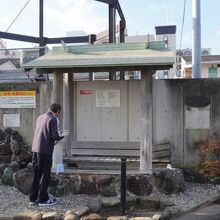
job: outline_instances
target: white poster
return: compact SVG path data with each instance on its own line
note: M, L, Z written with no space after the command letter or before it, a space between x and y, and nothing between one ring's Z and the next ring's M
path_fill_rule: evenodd
M96 92L96 107L120 107L120 90L99 90L97 91Z
M3 126L6 127L20 127L20 114L3 114Z
M36 91L1 91L0 94L0 108L36 108Z

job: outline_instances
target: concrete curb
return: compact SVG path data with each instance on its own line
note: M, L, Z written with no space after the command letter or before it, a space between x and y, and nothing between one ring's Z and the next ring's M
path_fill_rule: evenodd
M220 199L220 191L217 195L211 196L206 200L195 206L187 210L183 211L181 211L177 214L172 215L170 218L171 220L174 217L180 217L188 213L192 212L197 209L203 206L206 206L218 199ZM161 218L160 220L162 220Z

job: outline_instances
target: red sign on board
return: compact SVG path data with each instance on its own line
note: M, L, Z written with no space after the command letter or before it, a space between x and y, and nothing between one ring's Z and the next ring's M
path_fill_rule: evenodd
M83 95L88 95L93 94L93 90L80 90L80 94Z

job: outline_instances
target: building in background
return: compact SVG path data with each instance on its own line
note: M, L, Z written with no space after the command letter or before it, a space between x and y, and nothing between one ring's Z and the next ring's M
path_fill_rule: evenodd
M206 55L201 57L201 78L220 78L220 55ZM183 56L181 59L181 73L180 77L183 78L192 78L192 56Z

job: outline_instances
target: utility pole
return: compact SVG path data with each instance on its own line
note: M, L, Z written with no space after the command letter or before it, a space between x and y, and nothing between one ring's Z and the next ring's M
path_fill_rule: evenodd
M192 31L192 40L193 44L192 49L192 70L193 78L201 78L201 27L200 8L200 0L192 0L192 26L193 24Z

